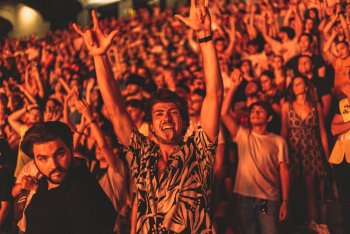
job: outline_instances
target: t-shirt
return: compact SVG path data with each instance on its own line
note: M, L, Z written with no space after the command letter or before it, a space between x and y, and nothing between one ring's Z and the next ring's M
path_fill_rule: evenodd
M290 40L284 43L278 42L279 41L274 41L271 43L272 49L275 53L275 54L280 55L284 58L284 61L288 61L290 59L294 56L298 54L299 50L296 37L292 40Z
M347 131L342 134L338 135L335 143L332 150L328 161L333 164L339 164L343 162L345 157L346 162L350 164L350 131ZM348 98L344 98L339 101L339 103L334 103L335 109L335 115L341 115L342 119L343 119L344 123L346 123L350 121L350 106Z
M29 128L27 125L22 125L20 128L20 137L21 137L18 151L17 160L14 176L17 177L19 174L24 165L26 165L31 159L29 156L24 153L21 149L21 143L26 132Z
M113 206L118 212L114 229L115 233L120 233L120 222L121 216L126 216L126 210L128 194L127 187L127 177L128 175L123 166L121 171L115 171L112 167L108 167L107 172L100 178L99 183L104 191L112 202ZM124 163L119 158L120 164Z
M158 145L141 134L136 130L133 131L130 144L126 158L132 175L137 187L138 208L137 225L136 229L138 233L152 233L158 231L161 233L215 233L210 216L210 202L212 191L213 173L214 157L216 149L216 144L212 144L203 130L199 126L198 129L184 142L175 148L171 155L169 156L165 170L161 173L159 179L157 163L161 153Z
M285 163L289 163L287 144L284 139L280 136L270 133L263 135L258 134L247 128L239 127L236 138L232 140L238 144L238 164L235 184L234 187L234 193L246 196L263 199L272 200L280 200L280 181L279 164L283 162Z
M111 202L98 183L88 170L84 162L80 161L78 166L71 166L68 172L68 176L64 182L57 187L48 190L48 181L43 177L39 182L36 194L33 197L25 212L27 220L26 233L45 234L78 234L82 233L87 234L112 234L115 222L116 213Z

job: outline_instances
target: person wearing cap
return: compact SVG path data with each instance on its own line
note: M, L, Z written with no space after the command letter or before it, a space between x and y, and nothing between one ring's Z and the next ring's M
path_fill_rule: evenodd
M92 12L94 27L83 32L75 23L72 27L83 37L90 54L94 57L97 78L101 93L113 124L115 132L119 140L130 153L126 157L130 171L137 186L138 212L137 219L137 233L215 233L211 217L211 205L214 159L219 128L221 104L223 95L223 85L216 52L211 33L211 19L208 9L209 1L205 0L203 5L196 6L196 0L191 0L190 17L175 15L178 19L195 31L199 43L203 64L206 87L206 94L201 112L201 125L186 142L182 140L189 123L187 102L174 92L167 89L161 89L152 95L146 109L146 119L150 124L150 129L157 139L158 144L146 138L137 129L126 110L124 101L119 88L114 80L112 70L106 53L118 31L113 31L107 36L103 35L95 11Z
M85 162L73 157L73 135L70 129L65 123L55 121L34 124L25 134L21 146L22 151L32 158L38 170L43 176L38 182L37 189L25 211L26 223L26 233L58 234L65 233L78 234L82 233L87 234L112 234L116 218L116 212L111 202L98 183L86 166Z

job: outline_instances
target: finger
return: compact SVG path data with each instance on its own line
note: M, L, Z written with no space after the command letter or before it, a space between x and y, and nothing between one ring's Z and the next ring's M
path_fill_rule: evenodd
M180 15L176 14L175 17L183 23L189 26L191 23L189 19L190 18L186 18Z
M73 23L72 26L75 31L80 35L83 36L83 32L82 31L76 23Z
M95 10L92 10L93 27L95 29L93 30L100 31L100 28L98 18Z
M191 0L191 8L195 8L196 6L196 0Z
M206 11L205 7L201 6L200 9L203 20L206 15Z
M204 7L207 8L209 7L209 0L205 0L204 3Z
M82 103L84 106L84 107L88 109L89 107L89 105L85 99L84 100L83 98Z
M86 39L86 44L89 46L94 46L94 42L93 37L91 30L87 30L85 34L86 34L85 41Z
M198 9L196 9L196 15L199 22L203 22L203 19L202 14L200 8Z
M108 35L107 39L110 43L113 39L119 32L118 30L114 30Z

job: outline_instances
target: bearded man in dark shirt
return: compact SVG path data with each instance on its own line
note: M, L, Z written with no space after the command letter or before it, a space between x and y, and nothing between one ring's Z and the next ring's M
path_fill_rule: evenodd
M21 145L23 151L33 158L38 169L44 177L39 181L37 191L33 197L25 212L26 218L26 233L45 234L49 233L51 234L60 233L71 234L76 233L93 234L112 233L113 231L116 214L112 204L95 179L89 172L85 164L77 159L73 157L73 136L68 126L60 122L56 121L36 124L27 131Z

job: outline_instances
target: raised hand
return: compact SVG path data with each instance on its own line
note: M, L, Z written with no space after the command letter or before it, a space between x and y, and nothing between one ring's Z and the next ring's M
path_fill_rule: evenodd
M75 22L72 26L74 30L83 38L86 45L88 49L90 54L94 56L104 55L110 46L113 39L117 34L119 30L113 30L108 36L104 35L100 27L98 19L95 10L93 10L92 13L93 24L93 28L88 29L83 32L78 26Z
M86 89L89 90L90 90L94 87L95 83L95 79L94 78L90 78L87 83Z
M89 122L93 119L92 114L90 108L90 106L83 100L77 100L76 103L76 107L78 111L82 114L85 119Z
M29 176L26 176L22 178L20 184L21 188L29 191L36 191L37 187L38 187L37 182L33 178Z
M65 101L68 102L71 100L74 101L77 99L78 99L79 94L78 90L74 89L71 89L65 97Z
M189 17L184 17L180 15L175 15L176 19L177 18L189 27L193 29L193 30L197 32L202 31L211 32L211 20L210 15L208 10L209 0L204 0L204 5L196 6L196 0L191 0L190 14Z

